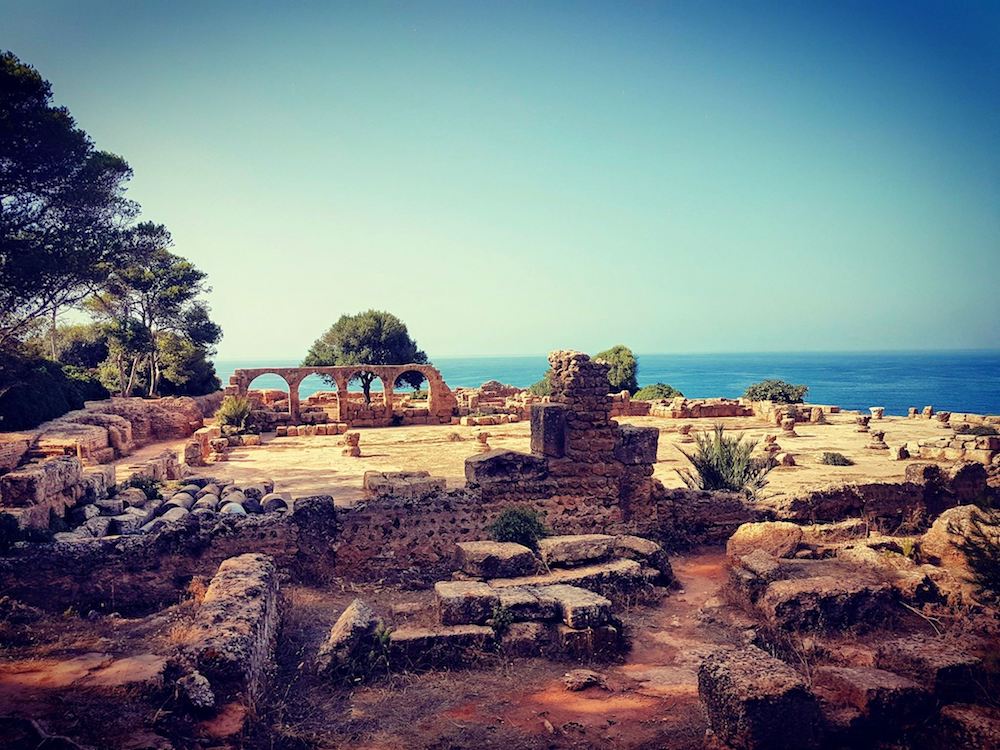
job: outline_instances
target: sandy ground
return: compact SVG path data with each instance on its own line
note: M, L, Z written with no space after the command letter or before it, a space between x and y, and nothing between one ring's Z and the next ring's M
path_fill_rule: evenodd
M464 485L464 460L477 453L476 433L487 430L490 448L529 451L530 437L528 422L490 427L424 426L361 429L361 458L342 456L341 436L276 438L272 435L263 436L263 446L234 448L227 462L205 467L205 473L239 481L272 478L278 491L286 491L297 497L313 494L332 494L339 504L352 504L363 497L361 486L364 471L424 470L446 478L451 489ZM694 432L711 430L717 421L758 441L766 433L777 434L780 448L793 454L798 465L773 469L764 495L775 495L819 488L847 481L882 481L902 479L907 461L890 461L886 451L868 450L869 434L856 432L853 414L830 415L828 425L798 424L796 438L783 437L779 429L752 418L690 420ZM682 444L677 428L685 421L651 417L620 418L618 422L657 427L661 431L655 476L668 487L684 486L676 470L689 465L679 449L690 450L693 444ZM886 433L885 441L891 446L946 434L935 420L888 417L874 424ZM184 441L152 444L117 463L119 482L127 478L129 466L168 448L180 451ZM841 467L821 465L818 460L823 451L839 451L856 461L854 466Z

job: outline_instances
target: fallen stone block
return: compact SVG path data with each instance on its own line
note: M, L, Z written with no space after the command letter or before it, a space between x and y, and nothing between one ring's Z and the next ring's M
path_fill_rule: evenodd
M606 657L621 653L627 646L620 627L610 623L593 627L574 628L560 622L555 627L555 641L553 655L574 659L585 659Z
M513 621L542 621L556 619L561 615L557 599L546 592L544 588L516 587L498 589L499 606L508 611Z
M457 543L456 561L460 569L466 574L482 578L511 577L534 574L538 566L537 560L530 549L522 545L508 542L474 541Z
M317 658L317 669L321 672L349 669L353 660L365 656L365 651L370 650L370 642L378 623L373 611L366 603L359 599L354 599L350 605L341 613L319 650Z
M980 658L964 648L956 640L918 636L910 636L881 643L876 649L875 666L905 675L932 690L937 697L946 701L973 700L980 697L978 684L981 680L982 662Z
M608 558L615 542L615 537L601 534L584 534L580 535L567 535L547 537L539 540L538 546L540 555L546 564L552 566L575 566L602 561Z
M818 702L808 690L801 676L788 665L754 646L736 650L716 652L705 659L698 669L698 691L707 711L712 729L726 743L741 750L795 750L820 747L823 722Z
M635 560L622 559L600 564L570 568L556 568L547 573L540 575L491 580L489 585L498 590L512 586L541 587L562 584L575 586L590 590L612 599L637 596L641 598L660 574L651 568L645 567Z
M743 523L728 540L726 550L729 557L743 557L758 549L780 558L793 556L803 538L803 528L795 523L780 521Z
M606 623L610 617L612 602L605 597L583 588L567 585L553 585L537 588L538 595L555 600L560 617L567 626L578 629L597 626Z
M496 648L495 634L492 628L479 625L458 625L449 627L427 628L404 627L393 631L389 638L389 656L391 664L397 669L443 667L467 665L480 659L483 654Z
M769 584L757 604L772 625L787 630L814 630L869 629L884 623L894 616L895 592L889 583L871 583L846 577L824 576L814 576L806 578L775 581Z
M955 704L942 707L938 718L926 747L947 748L960 748L964 750L996 750L1000 745L1000 709L990 706L963 704Z
M904 727L916 725L926 718L932 707L931 695L926 688L903 676L882 669L862 667L835 667L819 666L813 671L812 680L814 692L824 692L828 700L849 705L860 711L871 734L876 735L886 735L898 733Z
M555 633L550 623L534 621L511 623L503 633L500 639L500 649L509 656L528 657L553 654L555 644Z
M452 581L435 583L435 591L440 619L444 625L484 624L492 615L499 603L499 595L486 583L471 581Z
M615 557L639 560L660 573L658 584L666 586L674 582L674 574L667 554L660 545L652 541L641 537L630 535L620 535L615 537L612 553Z

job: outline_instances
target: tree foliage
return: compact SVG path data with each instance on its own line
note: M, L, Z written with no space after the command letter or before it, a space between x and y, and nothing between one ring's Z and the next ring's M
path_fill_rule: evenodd
M491 539L498 542L513 542L537 550L539 540L547 536L549 532L544 523L544 516L539 510L526 506L513 506L504 509L488 527L487 531Z
M959 539L957 543L958 549L965 555L970 571L970 579L982 599L991 602L1000 602L1000 511L988 508L975 510L970 516L968 526L963 528L956 524L949 524L948 531Z
M210 320L207 306L197 298L208 290L205 281L206 275L187 260L171 252L172 239L164 226L144 221L126 232L124 261L111 270L106 280L88 301L88 308L107 324L110 343L106 370L116 379L118 392L131 395L141 371L148 395L158 395L165 369L172 367L172 384L184 384L190 375L179 372L183 362L203 362L221 337L221 329Z
M539 396L551 396L553 391L552 380L552 371L548 370L541 380L530 386L527 390L534 395Z
M310 348L303 362L303 366L318 366L424 364L428 363L427 355L420 349L408 332L406 325L396 316L384 311L370 310L354 315L342 315ZM366 403L370 403L370 387L376 376L371 372L360 369L357 378L361 384ZM417 389L423 380L423 376L415 377L420 373L406 373L406 382Z
M608 364L610 368L608 373L609 387L609 392L616 393L627 391L631 394L638 390L637 378L638 370L638 363L634 353L625 345L616 345L607 350L600 352L593 358L597 361Z
M85 400L105 398L108 393L86 371L41 358L6 352L0 356L0 430L29 429L72 410L82 408Z
M125 184L132 174L128 164L116 155L96 150L87 134L77 127L67 108L53 106L51 87L36 70L7 51L0 54L0 347L8 346L23 337L32 322L83 299L95 285L103 280L120 253L120 230L135 214L138 207L124 196Z
M770 379L750 385L744 393L744 397L753 401L771 401L777 403L802 403L808 390L807 386L790 384L782 380Z
M683 393L667 384L661 383L655 383L638 389L632 396L633 400L648 401L667 400L671 400L678 397L683 397Z

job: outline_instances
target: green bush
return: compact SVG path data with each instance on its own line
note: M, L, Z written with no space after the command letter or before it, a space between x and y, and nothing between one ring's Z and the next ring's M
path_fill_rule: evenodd
M548 371L542 379L529 387L527 390L534 395L539 396L552 396L552 390L551 371Z
M608 376L610 393L619 393L624 390L634 394L638 389L637 381L638 363L634 354L627 346L617 345L609 349L601 352L594 356L595 361L609 364Z
M88 368L71 365L62 365L62 370L64 374L70 381L84 401L91 401L107 399L110 394L98 378L95 370Z
M954 524L950 524L948 529L949 533L962 537L957 546L965 556L971 573L970 578L982 599L993 602L1000 601L1000 510L977 510L970 516L968 528L963 529Z
M818 462L825 465L838 466L849 466L854 465L855 461L838 452L824 452Z
M664 383L655 383L655 384L644 386L637 391L632 396L633 400L647 401L666 400L671 400L678 397L683 397L683 393L669 385Z
M135 475L129 479L126 485L129 487L141 489L149 501L161 498L161 490L162 482L147 475Z
M776 403L802 403L808 390L808 386L800 385L793 385L781 380L769 379L750 385L744 393L744 397L753 401L772 401Z
M215 415L216 419L221 426L232 427L238 432L246 431L250 423L252 408L252 402L248 397L235 395L226 395L221 403Z
M512 542L521 544L532 549L537 549L538 541L547 535L548 531L544 524L544 515L538 510L525 506L515 506L503 510L487 528L490 538L499 542Z
M7 354L0 356L0 429L7 430L29 429L72 410L83 408L85 398L106 398L107 392L77 368L65 369L56 362L40 358Z
M755 458L751 455L758 442L753 440L744 440L744 436L725 436L725 427L720 424L715 426L713 434L695 433L696 449L692 454L681 451L692 464L692 470L677 470L688 488L705 490L723 490L746 493L751 498L767 484L766 476L775 465L772 458Z

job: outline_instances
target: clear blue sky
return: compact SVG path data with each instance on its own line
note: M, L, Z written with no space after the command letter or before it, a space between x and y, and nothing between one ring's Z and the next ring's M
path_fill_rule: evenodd
M594 350L622 341L640 352L959 348L1000 347L1000 5L988 2L597 3L352 3L21 2L0 1L0 44L38 68L99 147L122 154L136 171L130 192L149 219L167 224L181 252L210 274L213 314L226 331L219 358L296 358L340 314L375 307L395 311L430 355L535 354L560 346Z

